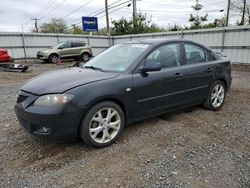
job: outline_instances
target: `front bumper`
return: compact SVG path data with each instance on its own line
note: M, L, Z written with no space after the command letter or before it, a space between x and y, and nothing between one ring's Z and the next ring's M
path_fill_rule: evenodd
M81 115L81 111L70 104L68 106L60 107L53 108L29 105L25 104L26 101L30 102L29 99L35 96L31 96L22 102L15 105L15 112L18 119L20 123L24 130L30 133L35 136L51 140L73 140L77 138L78 134L78 128L80 123Z
M49 57L45 54L41 52L38 52L37 54L37 58L41 60L47 60L48 58Z

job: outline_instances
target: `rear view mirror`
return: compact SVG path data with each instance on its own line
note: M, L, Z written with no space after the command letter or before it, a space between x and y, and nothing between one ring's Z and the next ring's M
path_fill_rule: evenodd
M159 62L148 62L146 63L145 63L144 67L143 67L139 70L144 73L149 72L160 71L161 69L161 63Z

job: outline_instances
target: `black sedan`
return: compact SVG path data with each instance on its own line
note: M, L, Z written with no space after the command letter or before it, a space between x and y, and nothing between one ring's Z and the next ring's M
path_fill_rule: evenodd
M191 41L175 39L177 40L156 40L134 41L122 44L116 45L103 52L81 67L73 67L54 71L43 74L34 78L25 84L18 92L17 102L15 106L15 111L20 123L24 129L34 135L45 138L58 140L73 139L80 137L89 145L96 147L104 147L114 142L118 138L126 124L159 115L174 110L201 104L206 108L213 110L219 110L222 106L225 99L226 93L229 89L231 84L231 66L229 60L221 57L209 48Z

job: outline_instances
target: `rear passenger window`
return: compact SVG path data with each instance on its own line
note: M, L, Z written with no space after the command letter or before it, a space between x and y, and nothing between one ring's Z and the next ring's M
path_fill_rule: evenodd
M184 44L185 49L186 63L187 64L191 64L195 63L204 62L208 61L209 54L207 50L199 46L191 44Z
M178 43L174 43L172 44L168 44L161 46L153 51L148 57L147 56L146 62L160 62L162 67L163 68L172 67L176 66L180 64L180 54L179 45Z
M85 45L85 43L81 42L73 42L72 45L73 49L75 47L84 47Z

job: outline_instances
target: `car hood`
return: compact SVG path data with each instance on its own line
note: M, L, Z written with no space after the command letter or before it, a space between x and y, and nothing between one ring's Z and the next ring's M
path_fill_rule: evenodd
M39 95L55 93L62 93L73 88L83 85L88 84L95 82L113 78L118 76L118 74L116 73L108 72L104 72L96 70L88 69L84 68L73 67L65 69L60 69L55 71L51 71L40 75L36 77L35 77L27 82L21 88L21 90L32 93L32 94Z

